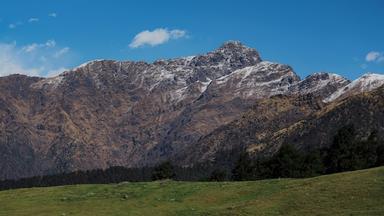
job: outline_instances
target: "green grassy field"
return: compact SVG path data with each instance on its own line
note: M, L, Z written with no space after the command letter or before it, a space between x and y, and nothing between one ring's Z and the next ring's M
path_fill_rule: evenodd
M152 216L169 215L384 215L384 167L324 176L306 179L280 179L249 182L186 182L164 181L145 183L125 183L106 185L80 185L0 191L0 216L25 215L47 215L51 216L78 215L90 216L103 215L148 215Z

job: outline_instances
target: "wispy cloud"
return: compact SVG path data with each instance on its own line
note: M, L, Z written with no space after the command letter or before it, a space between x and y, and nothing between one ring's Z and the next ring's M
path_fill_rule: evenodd
M11 29L14 29L19 26L23 25L23 22L17 22L15 23L11 23L7 26Z
M24 22L18 21L20 22L10 23L8 26L9 29L14 29L18 27L19 26L23 25L25 23L36 23L40 21L40 19L36 17L32 17L30 18ZM49 13L48 16L56 18L57 16L57 14L55 13ZM0 18L0 22L2 21Z
M22 51L28 53L35 51L38 47L39 45L35 43L27 45L22 48Z
M39 18L31 17L33 18L29 18L28 21L30 23L34 22L38 22L39 20Z
M53 56L56 58L59 58L69 52L70 48L69 47L65 47L61 49L56 52L55 52Z
M384 62L384 53L382 52L373 51L369 52L366 56L365 60L368 62Z
M49 13L48 16L51 17L56 18L57 17L57 13L53 12L51 13Z
M10 23L8 26L9 29L14 29L24 24L25 23L35 23L40 21L40 19L35 17L32 17L30 18L24 22L21 21L13 23Z
M55 47L56 45L56 41L54 40L48 40L44 45L47 47Z
M0 76L4 76L12 74L23 74L31 76L52 76L63 71L68 67L64 66L69 62L70 57L69 48L67 47L62 48L57 46L55 40L49 40L44 43L33 43L22 46L18 46L16 42L10 43L0 43Z
M40 48L52 48L56 46L56 41L54 40L49 40L44 43L39 43L41 44L35 43L29 44L25 46L22 47L22 51L28 53L29 53L33 52Z
M175 30L170 30L162 28L159 28L152 31L146 30L139 33L135 36L129 46L131 48L136 48L147 45L154 46L160 45L165 43L172 39L177 39L182 38L187 36L187 34L185 30L173 29Z

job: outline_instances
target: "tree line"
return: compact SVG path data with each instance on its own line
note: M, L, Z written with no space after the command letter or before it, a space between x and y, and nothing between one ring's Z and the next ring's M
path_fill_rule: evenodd
M307 151L302 151L289 144L283 145L280 148L272 157L264 158L256 158L244 151L233 150L230 154L222 154L224 159L236 152L237 154L237 160L233 161L226 160L225 164L198 164L192 167L182 167L174 166L170 161L166 161L155 167L133 168L119 167L111 167L105 170L100 169L85 171L78 171L53 175L39 176L14 180L8 180L0 181L0 190L18 188L39 187L76 184L96 184L117 183L127 181L150 181L163 179L167 179L195 181L228 181L255 180L273 178L297 178L310 177L325 174L369 168L384 165L384 142L378 138L377 132L372 132L366 141L356 138L356 132L353 126L347 126L340 129L335 136L331 145L326 148Z
M51 175L38 176L18 179L14 180L4 180L0 181L0 190L36 187L43 187L64 185L85 184L103 184L125 182L125 181L134 182L142 182L163 179L172 179L180 181L195 181L204 180L210 173L213 168L209 165L198 164L198 165L191 167L183 167L173 166L168 160L155 167L131 168L116 166L105 169L100 169L81 171L76 171L68 173L63 173Z
M384 165L384 142L379 139L376 131L372 132L367 140L361 140L356 137L356 132L353 126L347 126L340 129L335 136L331 145L326 148L309 151L300 151L292 145L283 145L271 158L252 159L249 154L245 153L241 154L232 172L232 180L253 180L271 178L296 178L311 177L319 175L370 168Z

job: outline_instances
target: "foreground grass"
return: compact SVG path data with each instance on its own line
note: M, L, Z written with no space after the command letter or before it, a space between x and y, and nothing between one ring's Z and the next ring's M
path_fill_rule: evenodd
M0 191L0 216L25 215L57 215L61 216L70 215L96 216L101 215L157 215L291 215L384 215L384 167L305 179L282 179L247 182L185 182L163 181L144 183L125 183L106 185L81 185L23 189Z

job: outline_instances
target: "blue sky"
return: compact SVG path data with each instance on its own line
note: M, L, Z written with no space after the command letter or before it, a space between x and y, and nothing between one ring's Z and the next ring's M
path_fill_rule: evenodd
M248 46L256 48L263 59L291 65L302 78L314 72L324 71L337 73L353 79L367 72L384 73L384 0L317 0L309 1L291 0L247 1L243 0L227 1L159 1L136 1L110 0L106 1L56 0L25 1L17 0L2 0L0 8L0 76L18 72L32 75L49 76L93 59L140 60L151 61L161 58L169 58L199 54L213 50L228 40L239 40Z

